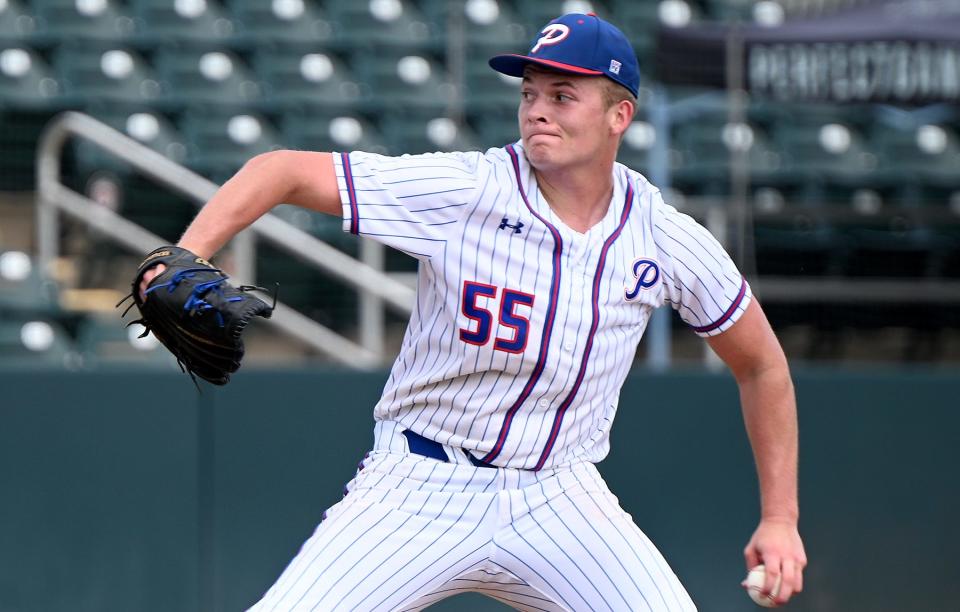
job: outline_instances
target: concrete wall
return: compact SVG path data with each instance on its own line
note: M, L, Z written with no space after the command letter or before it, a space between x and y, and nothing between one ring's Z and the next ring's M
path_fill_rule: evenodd
M372 410L386 375L334 371L270 372L249 370L223 389L206 386L199 395L185 376L134 371L82 374L0 371L0 612L229 611L246 609L269 586L312 531L324 509L336 501L371 440ZM801 409L801 526L810 559L805 590L791 610L948 611L960 602L960 401L960 374L952 372L871 371L795 373ZM741 552L757 520L756 484L750 452L740 419L735 385L729 377L696 372L655 375L637 371L625 387L613 435L614 451L600 467L620 501L668 558L703 612L752 609L738 584L745 572ZM437 611L504 610L501 605L478 596L461 596L430 608Z

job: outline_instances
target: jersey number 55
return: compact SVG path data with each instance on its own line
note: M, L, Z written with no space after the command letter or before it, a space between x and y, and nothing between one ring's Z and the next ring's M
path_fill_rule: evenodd
M465 280L462 291L461 312L473 323L460 330L460 339L464 342L475 345L484 346L490 341L493 327L493 315L489 306L498 313L499 328L505 329L512 337L494 337L493 349L510 353L522 353L526 347L530 329L529 315L520 314L517 308L526 307L532 312L535 295L505 288L501 292L497 286ZM498 294L500 295L498 308Z

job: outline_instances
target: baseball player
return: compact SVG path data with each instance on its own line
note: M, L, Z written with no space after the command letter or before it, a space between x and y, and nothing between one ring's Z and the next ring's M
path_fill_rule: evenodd
M567 14L542 28L527 55L501 55L489 60L494 70L521 77L518 142L486 151L390 157L365 153L271 152L254 158L209 200L179 244L208 259L235 234L282 201L342 217L345 231L382 242L419 259L417 300L404 340L375 412L374 442L341 501L326 511L316 531L253 610L417 610L463 591L479 592L521 610L696 610L695 605L662 555L622 509L594 467L608 452L610 430L638 342L654 308L669 303L730 367L740 387L744 417L758 467L762 518L745 551L747 565L766 564L769 593L776 579L783 580L775 601L782 604L801 589L805 555L797 527L797 427L792 384L784 355L748 285L717 241L700 225L663 202L660 192L638 173L615 162L619 141L634 117L639 80L638 60L619 29L593 15Z

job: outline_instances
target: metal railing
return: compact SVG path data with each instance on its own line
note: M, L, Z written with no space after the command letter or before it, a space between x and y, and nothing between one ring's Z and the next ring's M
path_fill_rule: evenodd
M230 242L236 261L235 278L241 284L255 284L256 240L265 240L360 292L360 316L361 342L357 343L280 303L269 323L314 349L345 365L360 369L380 368L388 359L383 350L384 305L409 316L415 297L414 289L382 271L382 246L365 239L361 244L361 260L356 259L272 215L264 215ZM59 256L60 215L64 214L94 229L137 254L142 255L167 241L63 184L60 175L63 146L71 136L86 139L124 161L158 183L193 200L199 207L213 196L219 186L110 127L82 113L66 112L56 117L46 128L39 142L37 154L37 235L39 264L45 269Z

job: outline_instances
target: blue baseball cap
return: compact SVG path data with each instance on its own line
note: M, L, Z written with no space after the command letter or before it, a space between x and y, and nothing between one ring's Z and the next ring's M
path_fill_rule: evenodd
M621 30L593 14L570 13L553 20L543 28L533 42L528 55L509 54L497 55L489 60L489 64L493 69L510 76L521 77L526 66L532 63L569 73L604 76L627 88L634 96L638 95L640 73L637 59L631 44Z

